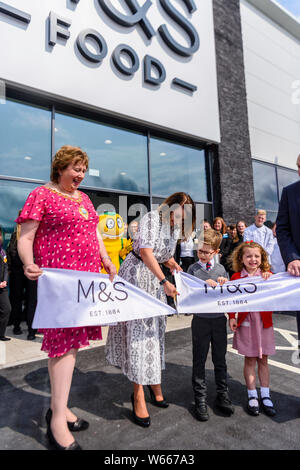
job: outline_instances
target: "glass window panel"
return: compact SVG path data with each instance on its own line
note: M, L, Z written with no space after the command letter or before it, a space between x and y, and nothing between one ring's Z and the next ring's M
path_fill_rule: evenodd
M201 225L204 219L208 220L212 225L212 204L206 204L196 203L196 228L195 226L196 231L200 231ZM163 198L153 197L152 200L152 210L156 209L158 206L162 204L164 200Z
M195 201L204 202L208 201L208 188L206 162L204 150L201 150L186 146L181 145L158 139L151 138L150 143L151 174L152 182L152 193L158 196L163 196L167 197L173 193L182 191L188 193Z
M31 191L37 187L37 184L25 183L10 181L0 180L0 198L1 202L0 207L0 224L3 230L4 234L4 242L5 248L8 243L10 238L11 233L13 232L16 225L14 221L18 216L18 212L22 209L27 197Z
M149 211L150 199L148 196L131 195L115 194L102 191L82 189L90 198L96 210L99 215L106 211L111 211L119 213L122 217L125 223L129 223L135 219L140 219L143 215Z
M279 195L281 199L282 189L285 187L299 180L298 172L296 171L280 168L278 168L278 175Z
M255 200L257 209L264 209L268 211L278 211L278 202L277 183L276 178L275 167L271 165L264 164L253 160L253 172L254 182Z
M7 100L5 104L0 105L0 140L1 144L0 149L0 174L7 176L35 179L49 181L51 154L51 111L38 107L20 103L12 100Z
M144 135L101 124L91 121L57 113L55 117L55 147L57 151L63 145L72 145L81 147L88 155L90 160L89 169L84 179L83 186L90 186L98 188L106 188L143 193L148 193L147 139Z
M278 212L277 211L275 212L271 211L267 211L267 213L265 225L270 228L272 228L274 223L276 222Z

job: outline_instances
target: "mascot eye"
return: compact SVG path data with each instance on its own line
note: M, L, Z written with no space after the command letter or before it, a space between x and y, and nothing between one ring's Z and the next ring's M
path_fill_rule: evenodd
M106 226L110 229L112 229L115 225L115 224L114 220L110 218L111 219L107 219L106 224Z
M123 223L121 218L117 218L117 224L120 229L123 227Z

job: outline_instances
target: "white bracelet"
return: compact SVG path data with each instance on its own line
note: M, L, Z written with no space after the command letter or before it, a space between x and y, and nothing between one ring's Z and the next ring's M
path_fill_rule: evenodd
M104 256L103 255L102 260L107 259L109 259L111 261L110 257L107 255L108 256Z

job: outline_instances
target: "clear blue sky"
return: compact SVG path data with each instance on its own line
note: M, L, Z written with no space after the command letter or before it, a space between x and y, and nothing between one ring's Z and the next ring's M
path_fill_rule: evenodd
M300 20L300 0L276 0L277 2L289 11Z

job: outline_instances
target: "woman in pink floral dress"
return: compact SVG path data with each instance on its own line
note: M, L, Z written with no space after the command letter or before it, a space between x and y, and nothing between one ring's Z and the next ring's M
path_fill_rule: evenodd
M82 271L100 272L102 263L112 280L117 271L107 255L104 245L97 231L98 216L88 196L78 190L88 167L88 157L79 147L64 146L56 154L52 164L51 181L44 186L37 188L31 192L16 223L21 224L21 233L18 245L19 254L24 264L25 275L32 280L36 280L42 273L41 267L59 268ZM51 442L59 449L73 450L80 448L70 432L88 428L88 423L77 418L67 407L68 399L76 357L77 349L89 345L89 340L101 340L101 327L94 327L45 329L42 350L47 351L49 358L49 373L51 385L51 405L47 414L47 421L48 427L47 434Z

